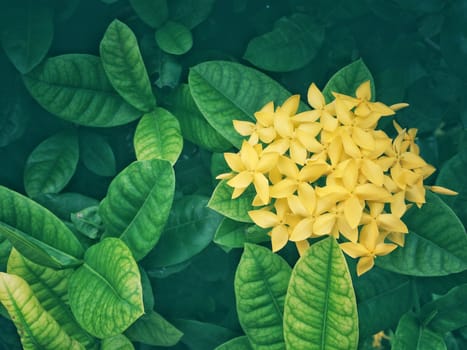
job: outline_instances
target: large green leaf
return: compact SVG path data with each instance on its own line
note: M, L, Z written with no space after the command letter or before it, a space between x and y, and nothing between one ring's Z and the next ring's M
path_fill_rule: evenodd
M26 193L31 197L35 197L42 194L57 193L61 191L68 183L75 172L79 157L78 137L74 130L70 130L61 132L50 137L39 144L28 157L25 167L24 178L24 182Z
M426 202L421 209L413 208L403 218L410 231L406 238L404 247L397 249L389 255L377 258L376 263L382 268L399 273L417 276L442 276L462 271L467 268L467 236L464 227L458 218L448 206L435 194L427 191Z
M118 334L118 335L113 336L102 340L100 350L134 350L134 347L132 342L126 337L122 334Z
M165 52L175 55L181 55L189 51L193 45L193 38L190 29L183 25L183 24L172 21L169 20L155 32L155 39L159 47Z
M247 336L241 336L232 339L218 346L215 350L251 350L253 349L249 341Z
M128 123L140 117L141 113L123 100L115 91L108 80L99 57L85 54L67 54L48 59L42 64L24 76L24 83L33 97L38 101L41 106L50 112L66 120L82 125L100 127L107 127L120 125Z
M10 274L0 272L0 301L6 308L16 326L21 338L22 345L25 350L31 350L42 349L46 350L65 349L80 349L84 350L84 346L69 336L60 325L42 306L27 283L20 277Z
M373 77L362 59L360 59L344 67L334 74L323 89L323 93L327 102L333 101L334 97L331 92L342 93L351 96L355 96L355 92L359 85L368 80L371 82L371 91L372 101L375 97L375 89Z
M284 302L291 273L291 269L287 262L267 248L251 244L245 244L245 249L237 269L235 277L235 290L237 309L240 324L247 335L253 349L284 349L283 328L283 316Z
M465 302L467 299L467 284L462 284L453 288L446 294L423 306L420 312L420 318L425 321L426 325L432 330L440 334L444 334L451 331L458 329L467 325L467 306Z
M74 318L68 305L67 295L69 279L73 271L72 269L56 270L38 265L28 260L15 250L13 248L8 263L8 273L20 277L26 281L34 294L43 308L54 319L68 335L82 344L88 347L92 347L95 342L93 338L85 332L81 328Z
M129 0L130 4L136 13L141 19L145 23L154 28L158 28L167 20L168 16L168 7L167 0Z
M216 187L208 203L208 207L233 220L243 222L252 223L252 221L248 214L248 211L255 209L251 204L256 193L252 186L245 191L241 196L233 200L232 197L233 188L227 185L226 180L222 180Z
M141 279L138 267L128 247L119 238L106 238L86 251L83 265L73 273L69 282L69 301L71 309L77 321L89 333L99 338L106 338L121 333L144 313Z
M70 220L70 215L88 207L99 205L99 201L93 198L78 193L68 192L63 193L55 194L46 194L38 196L34 200L49 210L57 216L62 219L67 221Z
M56 268L60 268L79 264L83 253L83 248L75 236L66 226L63 222L46 209L29 199L0 185L0 234L4 235L9 238L12 243L19 252L30 260L38 264Z
M150 311L138 319L131 327L126 330L125 335L129 337L132 341L136 341L142 343L154 346L162 346L167 347L175 345L179 341L183 334L163 317L154 311Z
M115 19L108 27L100 44L100 53L104 69L110 82L115 89L123 98L123 99L136 108L144 112L148 112L152 110L156 107L156 101L152 91L149 79L138 45L137 40L134 34L128 26L119 20Z
M79 134L80 152L80 158L85 166L94 173L100 176L114 176L116 172L116 162L114 152L106 139L99 134L91 132L83 132Z
M285 302L284 313L284 335L287 349L339 349L348 350L357 349L358 339L358 320L356 300L348 267L339 246L333 237L329 237L312 245L299 260L293 270Z
M168 111L162 108L157 108L156 110L143 116L139 122L136 129L133 141L137 159L139 160L156 159L164 159L170 161L171 164L174 164L178 158L183 148L183 140L178 120Z
M170 0L168 2L170 18L173 20L183 24L191 29L195 27L204 21L208 16L214 6L215 0Z
M197 195L187 195L178 200L174 201L173 207L161 237L158 243L143 262L152 270L156 268L178 264L187 260L199 253L209 245L219 224L222 217L212 210L206 207L208 200L206 197Z
M270 238L267 234L267 230L262 229L255 225L235 221L224 217L216 231L213 241L227 251L233 248L242 248L245 243L262 243L270 240Z
M428 329L423 327L413 315L408 313L402 317L398 325L392 344L392 350L447 350L443 337Z
M174 194L174 173L169 161L153 159L144 161L138 161L131 164L118 175L111 183L107 194L100 206L100 213L108 235L119 237L129 246L136 260L140 260L152 249L159 239L169 214Z
M245 53L244 58L252 63L256 66L262 69L278 72L286 72L295 70L301 68L310 62L318 52L324 39L324 27L317 24L312 17L297 12L289 17L283 17L276 21L273 30L260 36L253 38L249 43Z
M215 152L222 152L226 151L232 147L231 143L229 142L209 124L199 110L194 101L188 85L182 83L174 92L172 96L172 105L170 109L179 121L183 136L190 141L208 150Z
M263 107L267 103L273 100L276 104L284 102L291 94L274 80L257 70L235 63L223 61L212 61L199 64L191 69L189 75L189 84L192 95L199 109L208 121L216 130L239 149L244 138L237 133L233 126L233 120L245 120L252 121L254 113Z
M50 5L43 2L31 0L18 0L11 1L6 4L2 4L2 12L0 15L0 20L2 24L1 33L1 43L6 54L18 70L23 74L28 72L38 64L40 63L47 53L52 43L54 31L53 11Z

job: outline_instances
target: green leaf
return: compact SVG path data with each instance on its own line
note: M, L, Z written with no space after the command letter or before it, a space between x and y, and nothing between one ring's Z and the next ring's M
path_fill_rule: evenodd
M245 249L237 268L234 283L238 316L241 325L248 337L253 349L284 349L283 328L283 316L284 302L291 273L291 269L287 262L267 248L251 244L245 244Z
M219 223L222 218L219 214L206 207L208 200L206 197L197 195L187 195L178 200L174 201L173 207L160 239L158 243L144 261L145 266L149 266L151 270L156 268L178 264L187 260L199 253L208 246L212 239Z
M149 312L147 311L152 311L154 307L154 295L152 286L148 275L144 269L139 265L138 265L141 276L141 281L143 293L143 301L145 313Z
M67 294L69 278L74 271L70 269L60 270L59 271L46 267L38 265L28 260L15 250L13 248L8 263L8 273L22 278L26 281L44 309L60 326L67 334L77 341L86 346L92 347L95 342L95 340L81 328L74 318L68 305Z
M398 325L392 344L392 350L446 350L447 348L442 336L439 335L428 329L422 327L414 316L410 314L405 314L401 319Z
M68 335L61 326L42 306L35 296L29 285L20 277L10 274L0 272L0 302L4 305L18 330L21 338L21 342L25 350L46 349L44 350L65 349L85 349L82 345Z
M215 0L171 0L168 2L170 18L175 21L183 24L190 29L192 29L204 21L208 16L212 10Z
M113 336L102 340L100 350L134 350L134 347L131 341L126 337L122 334L118 334L118 335Z
M467 308L464 301L467 300L467 284L462 284L455 287L446 294L424 305L420 311L420 318L425 321L426 326L437 333L442 334L456 330L467 325Z
M253 349L249 341L247 336L239 336L241 337L234 338L222 344L215 348L215 350L251 350Z
M183 136L190 141L201 147L214 152L222 152L226 151L232 147L231 143L229 142L209 124L199 110L194 101L190 91L189 86L185 84L181 84L174 92L172 96L173 100L173 104L170 109L179 121Z
M426 202L421 209L414 208L408 211L403 218L409 229L409 233L406 237L404 247L397 249L390 254L376 259L376 264L385 269L399 273L417 276L442 276L462 271L467 268L467 238L465 229L459 219L447 205L434 193L426 192Z
M72 213L70 217L71 221L78 232L91 239L95 239L98 237L102 227L102 221L99 215L99 206L92 206L75 213Z
M143 116L139 122L136 129L133 141L137 159L139 160L158 159L164 159L169 161L173 165L177 160L183 148L183 140L178 120L168 111L162 108L157 108L152 112Z
M167 0L129 0L130 4L136 13L140 18L144 22L148 25L154 28L158 28L167 20L168 16L168 9Z
M159 239L169 214L174 194L174 173L169 161L153 159L144 161L138 161L131 164L115 177L109 187L107 195L100 204L100 212L107 234L121 238L130 248L137 261L143 258L155 245Z
M70 220L70 215L88 207L99 205L99 201L93 198L83 195L79 193L75 193L69 192L70 193L48 194L44 194L34 198L35 201L45 207L57 216L62 219L67 221Z
M140 112L125 102L114 90L107 78L99 57L85 54L68 54L47 59L45 62L23 77L24 82L29 91L41 106L51 113L64 119L80 125L99 127L110 127L129 123L141 116Z
M297 12L289 17L283 17L276 21L272 31L251 39L243 57L254 65L262 69L278 72L289 72L303 67L313 59L319 50L324 39L324 27L315 23L312 17Z
M68 183L74 174L78 162L79 154L78 138L75 130L71 130L61 132L50 137L39 144L32 152L29 156L26 162L24 174L24 182L26 193L31 197L35 197L42 194L53 193L59 193Z
M41 62L47 53L52 43L54 32L53 12L51 7L44 3L31 0L18 0L16 1L11 1L7 4L3 4L0 19L2 24L1 37L1 41L4 51L11 61L20 72L24 74L28 72Z
M100 53L104 69L110 82L117 92L131 105L141 111L146 112L152 111L156 106L156 101L152 91L149 79L138 45L137 40L134 34L128 26L119 20L115 19L108 27L100 44Z
M64 223L43 207L29 199L0 185L0 234L4 235L9 238L12 243L19 252L30 260L38 264L56 268L60 268L80 264L79 260L83 254L83 248L77 239Z
M208 207L233 220L248 223L252 223L252 221L248 214L248 211L255 209L252 205L253 198L257 194L251 185L239 198L232 199L233 188L227 185L227 180L222 180L215 189L208 203Z
M284 313L284 335L287 349L343 349L348 350L357 349L358 339L358 320L356 300L348 267L339 246L333 237L329 237L312 245L299 260L293 270L285 302Z
M189 28L188 28L182 24L169 20L155 32L155 38L156 42L161 49L165 52L175 55L181 55L187 52L192 48L193 44L193 38Z
M127 246L119 238L107 238L92 246L86 251L83 265L72 274L69 284L69 301L71 309L77 321L89 333L99 338L106 338L121 333L144 313L141 279L137 264Z
M355 91L363 82L370 81L371 83L371 100L374 100L375 96L375 86L373 78L370 72L362 59L360 59L344 67L334 74L323 89L323 94L328 103L335 99L331 92L335 92L351 96L355 96Z
M245 243L262 243L270 240L270 238L267 234L267 230L262 229L255 225L235 221L224 217L216 231L213 241L224 249L229 250L232 248L242 248Z
M233 128L233 120L243 120L252 121L254 113L272 100L276 104L283 103L291 94L271 78L256 70L237 63L222 61L211 61L199 64L191 68L188 79L192 95L199 109L212 127L239 149L244 138Z
M97 175L102 176L114 176L116 172L116 162L114 153L111 147L105 138L97 133L89 132L84 132L79 135L80 147L80 157L85 166L91 171Z
M183 333L176 328L155 311L151 311L138 319L125 333L131 340L154 346L161 346L168 347L177 344L183 334Z

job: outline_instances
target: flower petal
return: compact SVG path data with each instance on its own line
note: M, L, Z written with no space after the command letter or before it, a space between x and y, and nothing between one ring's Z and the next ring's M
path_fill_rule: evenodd
M297 167L296 163L289 158L284 156L278 159L278 161L277 166L280 172L287 177L294 180L298 179L299 173L298 167Z
M313 232L314 234L319 236L323 235L330 234L335 224L336 220L336 218L334 214L330 213L326 213L317 217L313 226Z
M261 210L252 210L248 212L248 214L255 224L262 228L269 228L277 225L279 222L277 215L268 210L264 209L259 209Z
M289 196L294 194L297 188L297 183L296 181L292 179L286 178L277 183L270 188L270 196L273 198L285 198Z
M243 136L247 136L251 135L254 131L256 127L254 123L246 121L240 120L233 120L233 125L235 129L239 134Z
M258 161L258 154L255 149L251 144L246 141L243 141L242 146L240 150L240 158L246 169L250 170L254 170L256 168Z
M363 159L361 165L361 169L360 169L362 173L369 181L378 186L383 186L384 182L384 172L382 168L376 163L371 160L367 159Z
M369 101L371 100L371 85L370 80L364 82L357 88L355 93L357 98L362 99Z
M362 216L363 210L363 206L357 196L353 195L345 201L344 206L344 216L348 223L351 228L356 228L359 224Z
M245 171L238 174L228 181L227 184L232 187L237 188L245 188L249 186L253 181L253 174L250 172Z
M280 111L288 116L290 116L295 115L298 109L300 101L300 95L296 94L297 95L293 95L286 100L280 107Z
M279 226L274 227L270 234L271 234L272 252L276 252L283 248L287 243L289 239L287 226L283 225L279 225Z
M299 256L302 256L306 252L310 245L308 241L306 240L301 240L303 241L299 241L295 242L297 250L298 250Z
M290 151L290 158L295 162L300 165L302 165L306 162L307 156L307 151L303 144L301 143L297 140L292 140L291 139L289 153Z
M357 264L357 275L360 276L365 273L369 271L374 265L374 257L372 256L368 256L360 258Z
M241 172L245 170L245 167L238 153L224 153L224 157L229 167L235 172Z
M271 152L266 152L268 153L263 153L259 159L256 169L257 172L264 173L268 172L276 166L278 162L279 157L279 153Z
M269 183L267 179L263 174L259 173L255 173L254 176L253 182L257 193L262 201L264 205L268 204L270 200L269 185Z
M311 216L302 220L296 225L291 234L289 239L292 241L299 241L304 240L310 237L313 233L313 228L314 220Z
M340 244L340 248L349 256L353 258L356 258L364 256L368 256L369 254L368 250L362 245L358 243L349 242L345 242Z
M312 107L316 109L322 109L325 105L325 100L323 95L316 85L313 82L309 87L307 94L307 96L308 104Z
M386 231L393 232L407 233L408 229L406 225L400 218L393 214L380 214L377 219L377 223L379 227Z
M374 253L377 256L382 256L386 255L390 253L398 247L396 244L388 243L381 243L376 246Z

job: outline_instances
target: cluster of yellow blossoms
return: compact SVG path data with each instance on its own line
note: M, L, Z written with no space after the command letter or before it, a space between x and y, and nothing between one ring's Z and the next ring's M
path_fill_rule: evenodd
M343 251L353 258L358 258L357 273L361 275L373 267L375 257L385 255L404 244L404 236L409 230L401 219L408 207L407 202L412 202L420 207L425 201L425 187L422 182L436 170L419 156L419 148L415 143L416 129L406 130L394 123L398 135L392 140L384 131L375 129L381 117L393 115L398 109L408 106L402 103L389 107L379 102L371 102L370 81L358 86L354 97L333 92L335 99L326 105L324 96L314 83L308 88L308 103L313 109L298 113L300 95L292 96L275 109L272 101L255 113L256 123L234 120L234 127L240 135L250 137L242 143L239 153L225 153L225 159L233 172L219 175L218 179L228 179L227 184L234 188L232 198L237 198L252 184L257 192L252 204L263 208L249 211L249 216L259 227L271 229L270 233L273 251L279 251L289 240L295 242L301 255L309 247L308 239L328 235L338 238L342 235L345 242L340 244ZM446 192L445 189L432 189Z

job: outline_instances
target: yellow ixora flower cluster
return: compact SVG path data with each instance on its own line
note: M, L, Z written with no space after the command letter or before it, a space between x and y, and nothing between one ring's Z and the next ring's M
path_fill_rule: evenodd
M238 198L252 184L257 192L252 204L263 208L249 211L249 216L259 227L271 229L270 233L273 251L277 251L284 247L289 240L295 242L301 255L308 247L308 239L328 235L338 238L342 235L346 239L340 245L344 252L354 258L358 258L357 273L361 275L373 267L375 257L385 255L404 244L404 236L409 231L401 218L408 208L408 202L413 202L419 207L425 203L425 187L422 182L436 170L421 158L415 141L417 129L406 130L394 123L398 135L392 140L384 131L375 129L381 117L393 115L398 109L408 106L402 103L389 107L379 102L371 102L370 82L366 81L358 87L354 97L333 92L335 99L326 105L324 96L314 83L308 88L308 103L313 109L298 113L300 95L293 95L275 109L272 101L255 113L256 123L234 120L234 127L240 135L247 137L238 153L225 153L225 159L233 172L219 175L217 179L228 179L227 184L234 188L232 198ZM440 191L445 189L433 188Z

